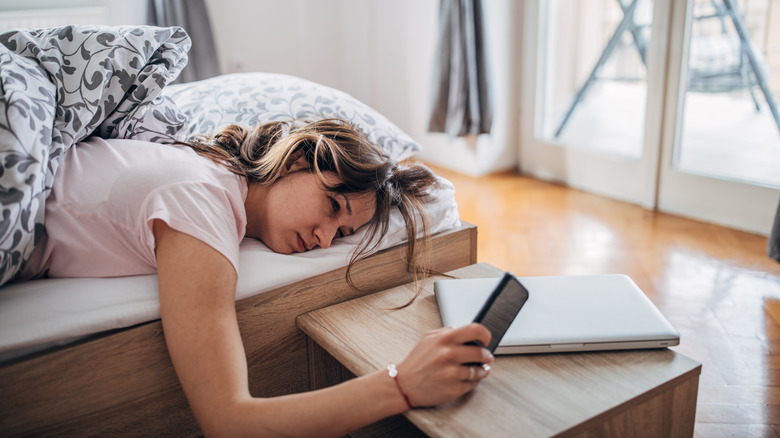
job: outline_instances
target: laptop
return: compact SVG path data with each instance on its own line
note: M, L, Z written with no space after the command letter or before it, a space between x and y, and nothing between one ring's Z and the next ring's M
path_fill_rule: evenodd
M601 275L517 277L529 292L529 298L500 342L494 354L516 354L662 348L679 345L679 334L633 281L628 276L620 274ZM476 279L447 279L434 281L434 290L443 325L457 327L470 323L501 278L480 278Z

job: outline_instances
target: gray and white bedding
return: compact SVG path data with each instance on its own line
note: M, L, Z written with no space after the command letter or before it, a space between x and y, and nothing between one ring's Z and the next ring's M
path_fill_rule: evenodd
M228 74L196 82L165 87L162 94L172 99L187 118L186 131L191 134L210 134L229 124L253 125L277 121L285 121L297 119L316 120L327 118L337 118L348 121L360 129L371 141L380 146L388 155L396 160L402 160L410 157L422 148L419 144L380 113L347 93L297 77L278 73L253 72Z

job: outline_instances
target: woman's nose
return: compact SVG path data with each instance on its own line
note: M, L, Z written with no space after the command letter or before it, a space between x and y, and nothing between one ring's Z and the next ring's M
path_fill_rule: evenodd
M338 231L339 224L334 219L333 221L329 221L317 227L314 232L316 238L319 246L325 249L329 248Z

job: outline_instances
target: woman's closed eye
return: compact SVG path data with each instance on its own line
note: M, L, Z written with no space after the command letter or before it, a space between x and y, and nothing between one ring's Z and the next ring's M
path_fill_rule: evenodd
M341 210L341 206L337 200L333 197L329 197L330 202L332 211L334 215L339 214L337 213ZM334 239L343 237L347 234L340 228L338 228L335 237L334 235Z
M338 213L340 211L341 207L337 200L333 197L329 197L330 201L331 207L334 213Z

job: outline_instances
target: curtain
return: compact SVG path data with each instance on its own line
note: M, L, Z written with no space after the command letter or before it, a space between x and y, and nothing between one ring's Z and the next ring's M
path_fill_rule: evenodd
M206 6L204 0L148 0L147 13L147 20L149 24L162 27L181 26L189 35L192 41L192 47L188 54L189 62L174 83L191 82L216 76L220 74L219 64Z
M774 219L774 223L769 237L768 248L768 255L773 259L780 262L780 201L778 204L777 212Z
M440 0L439 19L439 33L434 72L434 86L433 107L428 128L430 132L445 132L453 136L477 135L490 132L492 121L492 113L489 91L484 44L482 4L480 0Z

